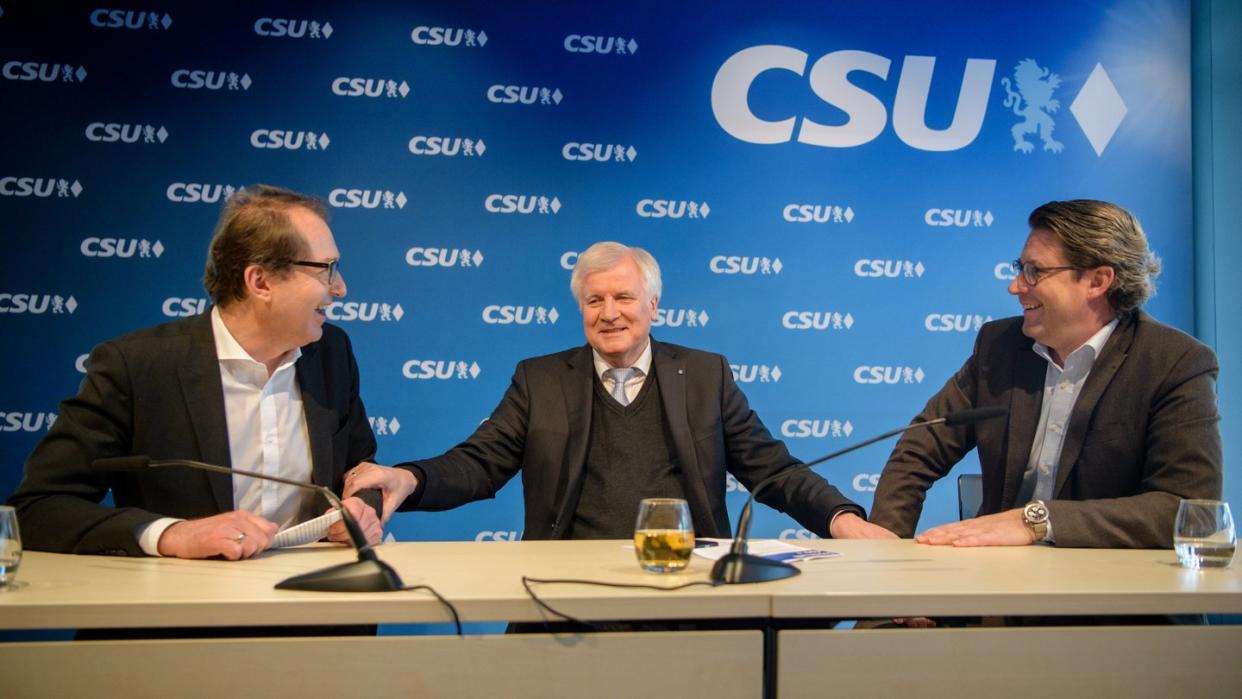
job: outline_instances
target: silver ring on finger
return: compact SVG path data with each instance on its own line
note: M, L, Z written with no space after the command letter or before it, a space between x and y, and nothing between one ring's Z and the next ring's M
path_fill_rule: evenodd
M239 532L236 537L235 536L233 540L239 543L246 539L247 535L245 532Z

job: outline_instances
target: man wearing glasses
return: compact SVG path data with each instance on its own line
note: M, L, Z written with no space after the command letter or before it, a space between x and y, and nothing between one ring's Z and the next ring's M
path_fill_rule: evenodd
M982 465L983 499L978 517L933 528L914 537L921 543L959 546L1022 545L1043 542L1061 546L1171 548L1173 525L1180 498L1220 498L1222 485L1222 456L1215 393L1218 366L1214 353L1196 340L1151 318L1139 307L1153 292L1159 265L1136 218L1118 206L1101 201L1079 200L1044 204L1029 215L1030 232L1008 289L1022 305L1022 316L988 323L978 332L974 353L915 419L929 419L965 409L997 406L1009 409L1007 420L908 432L897 444L877 485L872 521L906 538L914 535L927 489L975 447Z
M17 508L24 536L30 549L91 554L248 558L268 548L277 530L313 518L325 509L314 493L285 485L182 468L161 468L129 473L100 473L90 469L96 459L129 455L198 460L329 487L340 493L345 470L373 457L377 446L359 396L359 375L346 333L325 323L325 308L347 291L338 266L339 255L321 200L262 184L239 191L226 203L209 247L203 283L215 304L208 314L139 331L101 344L92 351L78 395L61 403L60 416L26 461L24 479L9 501ZM375 545L383 532L373 505L352 497L343 502ZM339 521L327 534L331 540L348 541ZM116 507L100 504L110 490Z

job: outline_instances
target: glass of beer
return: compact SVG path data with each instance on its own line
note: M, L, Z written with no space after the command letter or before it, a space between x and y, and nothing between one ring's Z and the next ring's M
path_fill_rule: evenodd
M1236 536L1234 524L1228 504L1222 501L1185 499L1180 504L1176 518L1174 534L1175 550L1182 567L1195 568L1224 567L1229 566L1235 552Z
M693 526L687 502L681 499L669 498L649 498L641 501L634 534L635 549L639 565L648 572L665 573L681 571L688 566L695 542Z

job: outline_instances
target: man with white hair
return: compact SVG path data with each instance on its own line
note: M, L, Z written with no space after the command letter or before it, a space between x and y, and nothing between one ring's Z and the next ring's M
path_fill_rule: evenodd
M519 362L508 390L493 414L465 441L439 457L386 467L363 463L348 474L346 495L368 487L384 490L385 514L396 510L442 510L491 496L520 471L525 490L525 539L631 538L640 499L651 497L675 497L687 500L697 536L728 537L731 530L725 502L727 472L749 489L772 474L801 465L764 426L733 379L729 363L723 356L654 340L649 334L662 289L659 266L646 250L603 241L580 254L570 285L581 310L587 345ZM864 511L818 475L802 469L760 491L758 500L792 516L807 529L823 537L894 537L891 533L864 520Z

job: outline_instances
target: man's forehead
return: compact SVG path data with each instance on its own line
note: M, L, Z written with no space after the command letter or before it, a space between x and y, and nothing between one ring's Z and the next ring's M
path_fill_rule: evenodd
M310 250L326 254L336 255L336 248L334 238L331 231L326 222L316 213L303 207L292 207L289 211L289 219L305 244Z
M1064 247L1056 233L1043 229L1033 229L1027 237L1022 250L1023 259L1038 257L1042 259L1049 258L1055 258L1059 259L1064 257Z
M642 275L636 264L629 258L625 258L616 265L608 269L590 273L583 278L583 287L588 293L602 291L631 290L636 289L641 290L643 283Z

